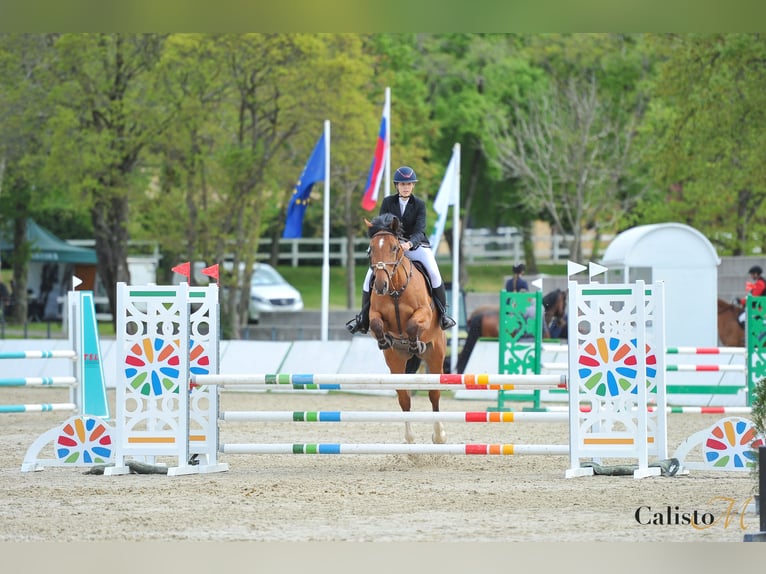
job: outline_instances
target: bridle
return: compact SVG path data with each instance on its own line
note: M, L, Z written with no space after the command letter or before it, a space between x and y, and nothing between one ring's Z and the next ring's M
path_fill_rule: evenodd
M398 256L395 262L378 261L372 262L372 249L370 253L370 266L374 275L376 271L384 271L388 278L388 286L387 291L382 295L388 295L393 299L397 326L402 337L404 336L401 322L399 306L399 300L411 280L414 266L412 262L405 256L404 249L397 242L398 248L397 252ZM392 289L394 276L405 259L409 262L409 269L406 273L406 279L399 289ZM389 235L398 240L398 238L395 234L388 231L379 231L372 236L371 243L377 237L383 235Z
M372 262L372 251L370 255L370 267L374 273L381 270L385 272L388 278L388 288L384 295L388 295L392 297L396 300L400 297L408 285L412 276L413 268L411 261L407 273L405 283L398 289L392 289L393 285L393 279L398 269L406 258L403 249L399 244L398 249L398 256L395 262L378 261ZM389 235L397 238L393 233L386 231L379 231L370 239L372 240L381 235Z

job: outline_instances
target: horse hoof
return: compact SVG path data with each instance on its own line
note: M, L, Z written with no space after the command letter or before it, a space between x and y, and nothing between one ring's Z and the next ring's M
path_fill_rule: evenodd
M442 433L439 435L436 434L432 435L432 442L435 444L445 444L446 442L446 433Z
M446 443L446 433L443 426L437 423L438 424L434 427L434 431L432 435L432 442L435 444L442 444Z

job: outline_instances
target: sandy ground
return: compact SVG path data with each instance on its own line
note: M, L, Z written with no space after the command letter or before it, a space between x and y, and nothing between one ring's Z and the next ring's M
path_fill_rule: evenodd
M220 455L231 466L227 473L173 477L161 475L87 476L82 468L50 468L40 472L21 473L20 468L26 449L38 435L61 424L69 415L57 413L2 414L0 445L0 542L171 541L349 542L382 541L398 542L629 541L665 542L742 541L744 533L758 531L758 515L740 512L751 496L754 483L748 474L692 471L689 475L636 480L626 475L564 479L570 460L564 456L250 455ZM222 442L403 442L403 424L222 423ZM398 410L395 397L351 394L222 393L223 410ZM489 442L524 444L566 444L566 423L526 424L481 424L447 423L448 443ZM635 517L638 507L651 507L643 515L648 521L653 513L712 513L716 522L704 528L672 524L639 524ZM684 439L716 421L716 417L699 415L669 415L669 453ZM4 389L3 403L65 402L58 389ZM442 411L485 410L492 402L455 400L445 396ZM430 442L431 424L414 424L419 442ZM431 410L426 396L420 392L414 399L414 410Z

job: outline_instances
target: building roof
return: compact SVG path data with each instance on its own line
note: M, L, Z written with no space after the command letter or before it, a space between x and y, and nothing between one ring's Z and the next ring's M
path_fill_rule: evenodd
M694 267L719 266L720 260L714 248L707 238L697 230L685 224L670 222L637 226L620 233L608 246L601 261L603 266L654 267L662 267L671 265L677 267Z

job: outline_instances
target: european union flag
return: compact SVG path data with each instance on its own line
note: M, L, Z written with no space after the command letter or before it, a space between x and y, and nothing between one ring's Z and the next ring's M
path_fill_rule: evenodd
M323 131L297 183L295 190L288 206L285 226L282 238L302 238L302 225L311 190L315 183L324 180L326 156L325 143L325 135Z

